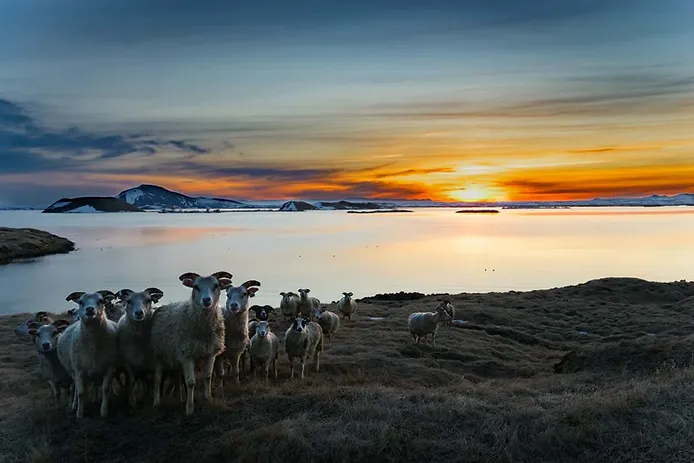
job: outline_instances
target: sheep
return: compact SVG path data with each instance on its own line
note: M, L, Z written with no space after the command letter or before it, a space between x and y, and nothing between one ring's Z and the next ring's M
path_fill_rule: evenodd
M104 297L108 295L113 297L106 300L105 298L105 312L107 318L115 323L117 323L125 312L125 304L122 298L122 296L117 293L114 293L108 290L100 290L96 291ZM122 301L116 301L116 299L120 299Z
M332 341L334 335L338 329L340 325L340 319L338 315L330 311L325 308L320 308L316 313L315 317L317 322L321 327L324 335L327 336L330 341Z
M282 297L280 304L280 309L284 319L284 321L290 320L298 316L298 311L300 299L300 296L292 292L281 292L280 294Z
M309 355L313 354L313 360L315 372L319 373L319 356L323 349L323 334L322 329L319 324L300 317L293 319L292 326L285 332L285 351L288 357L290 365L291 378L294 378L294 358L300 358L301 368L300 378L303 380L306 361Z
M269 314L274 312L276 310L270 305L266 305L262 306L258 305L254 305L250 307L249 311L254 313L255 317L248 322L248 328L249 338L255 334L258 321L269 321Z
M435 312L416 312L409 315L408 320L408 325L410 333L417 344L422 337L426 343L426 338L428 334L432 334L432 345L435 345L436 334L438 330L439 324L448 322L451 318L445 307L438 305Z
M310 320L312 320L315 314L315 312L320 306L320 302L318 298L314 297L308 295L311 289L298 289L300 296L300 300L298 306L298 311L301 316Z
M75 391L72 407L76 412L77 418L83 418L86 395L86 384L88 380L101 381L101 404L100 415L105 418L108 414L109 391L114 369L118 355L116 332L116 324L105 317L105 300L113 296L97 293L74 292L67 296L66 300L76 302L79 306L79 322L71 324L61 335L58 339L58 357L65 370L71 375L75 384Z
M447 324L450 327L455 319L455 313L456 309L455 308L448 299L439 299L438 301L440 302L439 307L443 307L450 316L450 319Z
M357 304L353 297L353 292L343 292L343 296L337 303L337 309L343 316L343 320L346 318L351 320L351 316L356 313L357 308Z
M225 328L225 349L215 362L215 370L218 376L224 379L224 362L228 360L231 364L231 375L235 384L239 384L239 365L242 356L248 347L249 341L249 325L248 316L249 298L254 297L260 286L260 282L256 280L249 280L238 286L231 286L226 289L227 298L223 313ZM223 385L222 379L219 386Z
M33 320L29 325L27 334L33 336L33 341L40 357L40 362L41 374L47 381L51 390L55 406L59 406L61 397L61 389L71 389L74 385L71 377L66 371L60 361L57 354L57 347L58 337L70 324L70 321L59 319L54 321L40 323Z
M185 414L190 416L194 410L195 365L198 360L202 360L205 381L204 398L208 400L211 396L211 386L212 374L216 356L224 350L225 325L218 303L221 291L231 285L231 273L220 271L204 277L192 272L183 273L179 278L183 285L193 290L189 299L160 306L153 314L150 343L154 360L153 407L159 407L161 399L161 386L164 369L182 369L187 391Z
M254 366L264 369L265 379L269 379L269 374L270 364L272 364L274 378L277 379L277 363L279 356L279 340L275 334L271 332L267 320L262 320L257 323L256 331L250 341L250 356ZM257 378L257 369L255 373Z
M125 303L125 313L117 323L117 338L120 364L126 369L128 378L128 395L130 407L136 407L136 401L134 384L138 378L147 375L153 371L153 365L150 345L151 323L151 317L153 313L153 304L157 303L163 296L163 291L157 288L148 288L141 292L135 292L128 288L119 290L117 294Z
M53 323L53 319L48 312L44 311L38 311L34 316L29 318L25 320L14 329L14 334L22 336L29 336L30 325L33 323L37 323L40 325L45 324L49 324Z

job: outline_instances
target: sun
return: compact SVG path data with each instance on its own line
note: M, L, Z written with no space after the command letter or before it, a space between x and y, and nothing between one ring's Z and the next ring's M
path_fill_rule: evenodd
M492 201L499 201L505 196L502 192L484 185L476 184L470 184L463 188L455 190L451 190L448 194L451 198L458 201L467 202Z

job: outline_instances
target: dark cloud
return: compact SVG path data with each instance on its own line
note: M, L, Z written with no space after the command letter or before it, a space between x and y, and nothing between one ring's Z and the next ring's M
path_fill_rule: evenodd
M114 134L104 135L87 132L75 127L62 130L54 130L44 127L20 105L5 99L0 99L0 173L8 173L31 172L45 170L72 170L84 165L85 161L104 160L118 158L130 155L150 156L159 150L167 148L179 150L193 155L206 154L210 151L206 148L180 140L168 140L146 135Z

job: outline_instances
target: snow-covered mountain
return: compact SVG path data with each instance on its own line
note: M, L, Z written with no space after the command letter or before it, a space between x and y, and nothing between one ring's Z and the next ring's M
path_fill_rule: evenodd
M144 184L143 185L123 191L116 197L128 203L143 209L156 209L171 208L194 209L198 208L205 209L207 208L214 209L260 208L263 205L256 205L234 200L221 198L193 197L169 190L160 186Z

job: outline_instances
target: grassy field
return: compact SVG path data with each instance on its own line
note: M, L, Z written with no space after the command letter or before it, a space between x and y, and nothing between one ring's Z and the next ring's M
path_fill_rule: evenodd
M603 279L564 288L526 292L450 295L457 310L455 326L441 329L436 347L414 344L405 327L408 313L435 308L437 296L378 296L360 301L357 318L343 323L333 342L326 342L320 374L308 369L306 380L289 380L286 356L281 357L279 379L268 384L249 379L237 387L228 386L208 404L198 397L194 415L186 418L177 397L168 399L159 410L148 405L132 412L123 400L113 399L108 419L98 417L98 403L87 406L82 423L64 408L54 409L48 386L38 378L37 355L28 340L14 336L13 330L27 315L4 316L0 321L0 462L98 461L103 462L250 461L473 462L694 462L694 282L653 283L635 279ZM282 337L286 324L275 320L274 331Z

